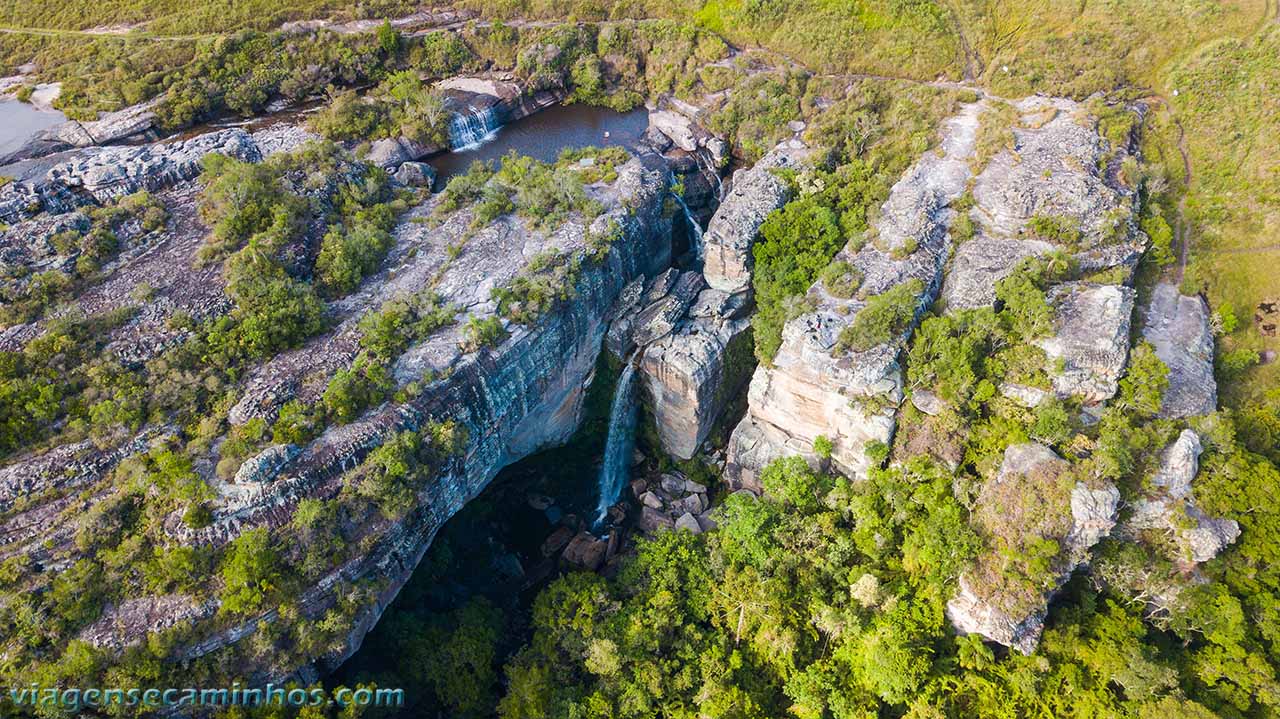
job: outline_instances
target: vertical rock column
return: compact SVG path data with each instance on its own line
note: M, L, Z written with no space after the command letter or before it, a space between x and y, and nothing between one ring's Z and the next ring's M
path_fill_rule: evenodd
M789 201L789 187L771 170L801 164L808 153L805 147L789 141L771 151L751 169L739 171L733 178L732 188L711 220L705 239L704 277L709 287L698 294L686 317L673 330L647 344L640 368L646 401L653 415L663 450L680 459L691 458L713 430L728 406L749 378L754 362L749 312L753 261L751 250L766 216Z

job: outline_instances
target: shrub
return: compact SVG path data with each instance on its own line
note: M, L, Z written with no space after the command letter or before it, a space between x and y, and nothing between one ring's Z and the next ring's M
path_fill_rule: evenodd
M351 368L339 370L331 379L323 395L322 401L327 415L335 421L342 423L348 423L354 420L365 410L385 400L394 389L394 381L386 367L363 357L358 358Z
M819 203L817 197L809 196L792 202L770 214L760 228L760 236L752 249L755 266L752 279L759 311L752 319L758 357L763 361L770 361L781 343L782 328L788 318L786 299L806 292L842 245L842 238L835 211Z
M497 317L487 317L483 319L472 316L464 327L464 338L461 346L464 352L476 352L483 348L495 347L502 343L508 335L501 322Z
M846 261L836 261L827 266L821 273L821 280L828 293L835 297L843 299L849 299L853 297L862 283L863 276L861 271Z
M1029 219L1027 228L1034 236L1057 244L1067 249L1077 248L1083 237L1078 219L1062 216L1038 214Z
M897 285L885 292L870 299L858 313L852 323L841 331L835 349L837 353L861 352L888 341L905 331L917 312L924 287L923 282L916 278Z
M219 575L223 583L221 611L230 614L246 615L261 610L280 587L283 578L278 555L265 528L256 528L243 533L232 542L219 570Z

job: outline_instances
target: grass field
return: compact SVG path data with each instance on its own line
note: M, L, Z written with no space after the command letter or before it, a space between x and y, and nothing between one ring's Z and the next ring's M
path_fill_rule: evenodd
M1215 310L1229 304L1239 320L1239 327L1223 344L1228 349L1280 350L1278 338L1261 336L1252 321L1255 306L1264 299L1280 296L1280 64L1280 25L1274 24L1245 40L1226 40L1210 44L1170 70L1166 78L1174 109L1184 125L1193 174L1186 201L1192 251L1184 285L1205 292ZM1280 368L1275 363L1250 370L1228 389L1228 399L1244 399L1280 385Z

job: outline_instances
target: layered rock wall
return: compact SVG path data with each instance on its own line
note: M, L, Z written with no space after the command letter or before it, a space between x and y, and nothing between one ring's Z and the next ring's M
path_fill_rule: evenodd
M809 291L807 298L815 309L786 323L783 340L771 366L758 366L750 383L748 412L735 430L729 444L726 473L735 485L756 488L759 473L770 460L789 453L813 457L812 444L821 435L833 443L832 461L839 470L851 476L862 476L870 465L863 449L872 441L890 442L894 427L894 412L903 395L899 350L911 329L867 350L847 353L838 349L839 334L854 321L871 296L881 294L905 282L919 279L922 290L914 302L917 314L936 298L949 250L948 227L952 213L948 205L964 193L970 174L969 159L973 154L983 103L972 103L943 124L941 148L922 157L893 188L876 225L877 240L854 253L846 249L836 258L855 266L864 278L858 295L848 298L835 297L818 281Z

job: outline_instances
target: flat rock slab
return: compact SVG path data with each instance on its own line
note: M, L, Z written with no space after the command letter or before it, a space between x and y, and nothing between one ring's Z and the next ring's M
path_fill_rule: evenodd
M1049 357L1055 391L1062 396L1076 396L1088 403L1102 402L1114 395L1127 361L1129 333L1135 293L1133 289L1125 286L1072 282L1050 288L1047 298L1055 314L1053 335L1036 342Z
M1144 312L1143 337L1152 344L1157 355L1169 369L1168 382L1159 415L1164 418L1175 419L1209 414L1216 409L1217 394L1213 368L1213 338L1209 323L1209 310L1202 297L1181 295L1173 284L1161 283L1156 286Z

